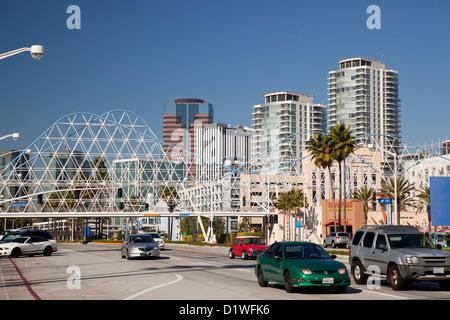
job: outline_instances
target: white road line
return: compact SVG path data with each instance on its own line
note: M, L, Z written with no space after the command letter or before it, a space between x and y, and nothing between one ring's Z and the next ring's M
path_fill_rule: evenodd
M363 292L368 293L377 294L386 296L398 299L409 299L406 297L400 296L386 293L380 292L373 290L362 290Z
M125 298L122 300L131 300L141 295L153 290L169 285L173 284L182 280L184 278L180 275L176 274L174 275L178 278L176 280L158 285L159 286L152 287Z

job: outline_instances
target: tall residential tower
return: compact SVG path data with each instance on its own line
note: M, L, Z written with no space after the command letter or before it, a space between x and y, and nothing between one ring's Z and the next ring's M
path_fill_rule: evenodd
M264 94L265 102L254 106L253 115L253 125L255 129L255 134L253 138L252 151L252 157L265 158L266 165L274 168L280 166L293 159L298 158L302 150L306 147L305 142L313 136L313 132L319 132L326 133L327 128L326 117L326 106L321 104L315 104L311 96L301 93L286 91L281 91ZM275 169L274 173L280 171ZM270 152L265 151L270 148Z
M385 64L378 60L361 57L342 59L338 61L340 68L329 72L328 83L329 107L329 128L335 125L342 122L350 126L353 133L357 138L367 134L377 134L395 137L400 137L401 130L400 119L400 103L399 94L398 71L385 68Z

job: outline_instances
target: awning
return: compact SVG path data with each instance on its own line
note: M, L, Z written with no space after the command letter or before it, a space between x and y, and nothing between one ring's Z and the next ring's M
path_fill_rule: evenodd
M334 221L335 221L334 219L328 222L324 223L323 222L323 226L334 226ZM346 225L348 226L352 226L352 224L347 221ZM341 225L344 225L344 220L341 220ZM339 225L338 221L336 219L336 225Z

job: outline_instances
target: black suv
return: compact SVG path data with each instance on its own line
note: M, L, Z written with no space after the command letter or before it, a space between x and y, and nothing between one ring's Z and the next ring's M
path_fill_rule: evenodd
M450 290L450 253L440 250L440 245L435 246L427 237L416 228L411 226L387 225L365 226L355 233L350 249L349 261L352 274L357 284L365 284L376 269L381 277L386 277L392 289L397 290L405 288L409 281L434 281L439 283L442 289Z

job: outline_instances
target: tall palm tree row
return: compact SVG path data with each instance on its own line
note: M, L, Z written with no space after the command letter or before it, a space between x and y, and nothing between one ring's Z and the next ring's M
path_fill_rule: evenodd
M283 219L284 223L283 234L283 240L291 239L291 233L295 235L295 232L292 232L291 219L291 210L295 210L295 220L297 220L297 214L299 210L304 204L305 197L303 191L300 189L295 189L295 188L285 192L281 192L279 193L275 203L275 207L283 212ZM286 230L287 232L287 239L286 236Z
M330 176L333 200L333 209L335 206L335 196L333 186L333 180L331 172L331 167L334 161L338 161L339 171L339 201L338 205L339 211L338 223L339 225L338 229L336 225L336 213L334 208L334 226L336 231L341 229L341 213L342 193L344 196L344 231L346 231L346 210L345 197L346 193L345 186L345 160L356 148L355 138L352 134L351 128L343 123L341 123L331 128L330 133L326 135L319 133L309 140L308 147L316 166L328 170Z

